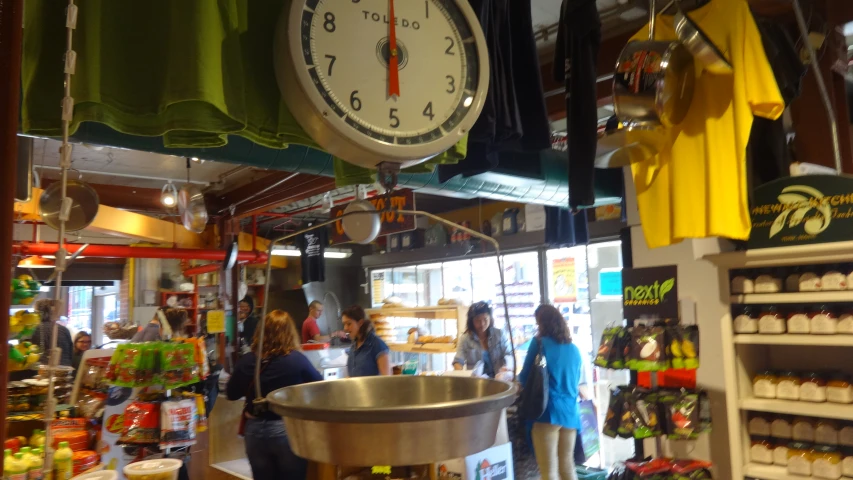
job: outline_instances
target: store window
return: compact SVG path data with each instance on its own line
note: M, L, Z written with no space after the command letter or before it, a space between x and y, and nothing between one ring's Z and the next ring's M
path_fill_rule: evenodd
M93 308L93 287L87 286L69 287L68 296L69 299L68 306L67 326L73 335L77 332L82 331L92 332Z
M622 320L621 273L622 267L621 242L616 241L571 248L547 250L546 254L547 268L548 298L563 314L569 324L574 343L578 346L585 361L584 375L587 386L587 392L594 402L598 415L598 424L600 429L607 411L611 387L629 384L630 379L628 370L610 370L593 367L592 362L602 334L608 324L618 323ZM599 434L601 450L586 463L590 466L610 467L634 456L634 441L629 439L613 439Z
M110 322L115 322L120 320L120 305L119 296L116 294L101 296L102 301L101 310L103 323ZM100 334L102 335L101 344L105 344L111 341L106 335ZM95 326L93 321L93 333Z

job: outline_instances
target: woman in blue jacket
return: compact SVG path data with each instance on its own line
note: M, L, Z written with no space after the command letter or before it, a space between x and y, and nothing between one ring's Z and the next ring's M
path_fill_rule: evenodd
M532 434L535 455L543 480L577 480L574 461L574 448L577 434L581 427L578 405L579 386L582 370L582 358L578 348L573 343L565 320L557 309L550 305L540 305L534 313L538 327L538 334L528 351L519 379L523 387L528 379L540 348L544 354L549 375L548 405L544 413L533 425Z

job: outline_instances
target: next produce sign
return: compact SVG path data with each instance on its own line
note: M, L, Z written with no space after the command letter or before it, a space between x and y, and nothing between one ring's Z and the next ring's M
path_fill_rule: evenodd
M663 319L668 318L678 319L677 266L669 266L642 268L623 268L622 273L623 297L623 309L624 317L629 320L635 320L643 316L655 316Z
M375 197L368 199L380 213L381 226L380 235L385 235L415 230L415 218L410 215L402 215L396 212L402 210L415 210L414 194L411 189L394 190L389 197L385 195ZM338 220L331 230L331 239L333 244L350 241L343 229L342 221ZM348 204L333 207L330 213L332 218L337 218L342 216Z

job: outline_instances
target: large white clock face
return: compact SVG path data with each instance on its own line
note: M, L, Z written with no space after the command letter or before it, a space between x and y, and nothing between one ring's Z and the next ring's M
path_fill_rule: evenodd
M385 157L376 161L387 160L425 159L449 148L471 127L480 111L488 79L488 66L481 63L481 53L484 57L482 34L465 0L461 6L456 0L394 0L393 23L391 19L390 0L292 0L289 37L295 70L309 99L325 121L325 127L340 130L340 135L358 145ZM392 46L396 42L397 72L392 72ZM301 123L305 123L298 112L294 112ZM352 159L332 150L348 161Z

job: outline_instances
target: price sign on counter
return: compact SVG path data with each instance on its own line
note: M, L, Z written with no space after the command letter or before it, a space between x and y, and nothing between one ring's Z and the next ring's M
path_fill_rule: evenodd
M208 312L206 317L207 321L207 333L223 333L226 331L225 320L225 310L213 310Z

